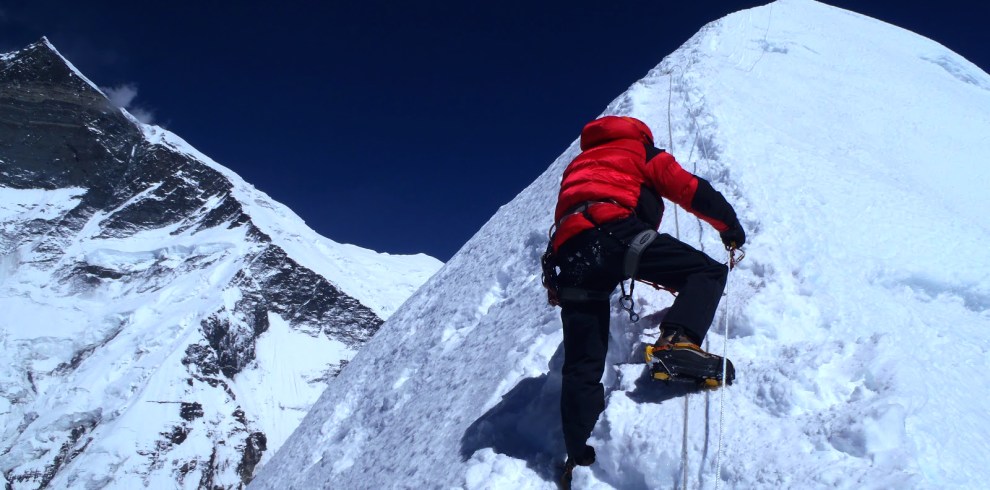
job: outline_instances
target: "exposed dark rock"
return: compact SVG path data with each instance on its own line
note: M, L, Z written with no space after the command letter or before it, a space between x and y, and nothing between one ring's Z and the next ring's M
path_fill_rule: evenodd
M93 344L84 347L75 353L72 358L68 363L62 363L53 370L52 374L57 375L61 375L72 371L78 368L83 361L87 358L97 349L106 345L119 335L124 327L124 323L121 323L104 338Z
M203 406L197 402L188 403L182 401L180 409L180 415L184 420L191 421L203 416L204 414Z
M254 322L253 314L250 320L230 318L231 313L226 310L222 310L204 320L201 325L207 341L216 353L219 368L223 375L231 379L245 366L254 359L254 353L256 337L251 330L243 328L245 322Z
M238 406L236 410L232 414L233 418L237 421L243 426L247 426L246 415L242 408Z
M67 440L63 442L51 463L46 465L44 471L30 471L18 474L11 471L6 475L8 482L28 482L37 483L39 488L46 488L55 477L60 469L71 462L74 458L84 451L91 441L92 437L83 437L101 422L98 417L81 419L78 425L71 428L67 436Z
M245 439L245 445L243 449L243 456L238 466L237 471L241 478L241 481L246 485L253 479L254 469L261 460L264 452L267 448L267 439L264 433L260 432L253 432Z
M176 256L169 250L159 251L138 266L115 266L82 257L66 257L65 250L85 230L97 239L126 238L143 231L169 228L173 235L195 233L212 228L240 228L251 247L226 289L237 289L241 297L233 305L196 318L204 336L186 347L182 362L188 372L177 378L193 393L204 388L223 390L230 400L237 400L228 381L254 362L257 338L270 328L269 314L278 314L295 330L314 337L329 336L356 350L376 332L383 321L376 314L318 274L296 262L255 224L235 196L234 184L219 169L146 135L154 129L137 124L71 68L45 40L0 59L0 186L18 189L79 189L74 207L53 218L11 222L0 229L0 255L28 246L34 267L51 267L54 287L66 294L87 294L97 290L132 291L139 294L162 290L184 275L230 258L227 249L184 250ZM204 400L183 397L180 407L181 425L157 429L152 443L138 453L148 457L151 471L169 464L179 484L188 474L201 470L199 488L234 488L248 483L267 448L267 437L251 425L256 418L239 407L210 430L193 433L192 424L204 424ZM58 452L42 472L7 471L7 488L48 484L91 443L88 435L99 422L98 418L80 423L67 434L53 436L51 453ZM63 376L77 369L99 349L112 342L127 325L123 323L95 344L77 346L73 357L45 375ZM205 431L213 445L212 453L192 460L169 459L170 450ZM229 468L236 460L240 482L219 481L220 468ZM337 374L344 361L309 382L324 382ZM29 411L16 433L27 431L38 415ZM227 446L224 441L245 436L243 445ZM37 395L33 373L26 371L28 383Z
M98 283L100 279L119 279L125 276L123 273L102 267L93 265L81 264L76 267L76 271L96 278Z
M178 480L180 484L184 481L185 477L190 473L196 470L198 463L195 459L191 461L187 461L180 465L178 469Z
M236 221L244 216L242 207L231 195L232 184L220 173L185 155L160 146L149 146L145 144L136 149L129 166L121 177L119 185L114 190L113 202L128 203L101 222L102 237L127 236L142 230L159 228L181 222L188 222L172 233L180 233L194 226L197 231ZM204 217L196 215L214 197L220 203L212 206Z
M228 378L232 378L255 359L256 338L269 329L268 312L276 313L288 320L292 326L315 337L322 333L356 348L368 340L380 326L383 321L369 309L356 300L344 294L322 277L292 260L279 247L269 246L258 256L252 260L249 268L238 272L232 283L244 292L244 297L235 304L234 311L222 310L205 319L202 324L205 336L216 353L220 370Z
M0 154L4 155L4 172L0 173L0 183L13 188L35 188L94 187L90 200L97 204L106 204L100 197L112 193L113 176L121 174L127 163L126 155L141 139L141 132L98 91L73 72L47 43L39 42L17 53L0 67L0 132Z
M199 490L224 490L222 486L215 481L215 475L217 460L217 449L215 446L211 452L209 459L205 464L205 467L202 473L199 484Z
M194 344L187 347L184 358L180 361L189 369L191 373L204 376L217 376L220 372L216 352L208 346Z
M37 394L38 392L37 386L34 377L33 373L30 369L26 371L26 377L32 389L33 393Z
M327 280L310 270L302 267L277 247L268 247L257 260L253 261L250 268L240 271L233 282L254 294L241 301L254 304L265 304L270 310L289 320L291 325L302 327L317 324L324 325L323 332L334 338L357 345L367 341L380 327L382 320L369 309L356 300L344 294ZM295 284L294 288L278 287L286 284ZM262 297L261 291L268 293Z
M229 223L234 226L250 222L239 202L231 196L231 183L218 171L188 156L146 141L139 127L108 101L105 96L74 73L48 44L39 42L17 53L0 72L0 153L4 156L0 184L15 188L46 188L81 187L87 189L77 210L67 217L70 224L81 224L97 210L116 210L100 223L103 237L128 236L138 231L162 227L189 220L178 232L192 226L200 230ZM197 213L212 197L220 200L201 217Z
M325 383L339 375L343 368L346 367L349 361L343 358L338 364L329 365L325 371L319 376L307 379L307 383Z
M180 445L185 442L192 429L184 425L173 426L169 432L160 432L159 435L163 438L155 441L154 450L137 450L137 454L147 457L149 461L148 467L152 469L160 469L168 459L168 452L176 446ZM181 467L194 469L197 461L193 460L184 463ZM181 483L188 471L183 472L181 468L178 471L177 480Z
M179 445L183 443L186 439L191 429L180 425L178 426L174 426L171 432L161 434L173 445Z

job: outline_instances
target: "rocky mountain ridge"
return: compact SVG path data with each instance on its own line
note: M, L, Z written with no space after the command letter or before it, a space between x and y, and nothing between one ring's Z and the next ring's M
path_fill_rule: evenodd
M144 125L109 102L102 92L60 55L46 39L19 51L0 56L0 308L3 314L0 350L9 361L0 370L0 414L4 427L0 447L0 469L6 488L133 488L140 485L236 489L250 480L258 464L284 441L326 384L400 303L441 265L427 256L391 256L333 242L312 232L297 216L161 127Z

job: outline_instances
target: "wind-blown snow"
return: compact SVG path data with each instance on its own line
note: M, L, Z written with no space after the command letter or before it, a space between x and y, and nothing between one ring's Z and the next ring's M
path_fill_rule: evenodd
M646 317L636 325L615 308L606 378L608 403L589 442L598 448L598 463L575 471L575 488L680 488L686 471L689 487L713 488L720 430L722 483L728 488L983 488L990 470L982 461L990 452L990 398L984 389L990 369L990 233L985 216L990 204L985 182L990 182L990 76L941 45L876 20L808 0L782 0L767 6L740 12L708 25L604 111L642 117L687 168L712 181L734 204L750 236L746 259L730 276L726 305L730 326L728 352L737 367L737 384L715 394L692 394L648 380L640 363L639 341L652 340L670 296L638 289L638 304ZM562 170L578 151L574 143L537 180L496 214L378 333L331 384L298 429L252 484L252 488L554 488L554 466L563 459L558 404L562 352L559 313L545 304L538 268ZM669 207L662 229L724 260L717 234L681 212L676 219ZM681 457L685 395L689 403L686 459ZM721 323L709 335L709 349L722 351ZM724 422L720 426L719 395L725 394Z

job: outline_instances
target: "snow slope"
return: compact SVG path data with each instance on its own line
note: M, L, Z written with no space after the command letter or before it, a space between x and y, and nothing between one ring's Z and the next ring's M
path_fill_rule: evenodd
M590 441L598 450L598 463L575 472L575 488L681 488L685 477L690 488L985 488L990 470L982 461L990 452L990 397L985 389L990 369L990 228L987 224L990 141L990 75L939 44L877 20L808 0L782 0L763 7L739 12L708 25L603 111L643 118L658 137L688 169L708 179L732 201L750 235L746 260L731 274L724 309L730 324L728 352L737 367L737 384L721 392L691 395L645 378L637 344L652 339L670 296L638 288L638 304L646 317L635 325L615 307L606 380L609 400ZM576 141L531 185L497 213L381 330L337 377L285 445L252 483L251 488L554 488L554 467L564 457L557 409L562 355L559 313L545 304L538 268L561 173L578 151ZM669 206L662 229L724 260L716 232ZM709 349L724 349L721 323L709 334ZM689 406L685 447L684 438L685 398ZM721 463L721 482L716 481L716 459Z

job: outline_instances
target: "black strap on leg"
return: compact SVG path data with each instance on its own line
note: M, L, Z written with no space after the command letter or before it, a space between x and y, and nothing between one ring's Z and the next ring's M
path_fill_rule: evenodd
M657 238L658 234L655 230L649 229L643 231L636 235L628 246L624 263L624 272L625 276L630 278L630 287L627 295L624 286L621 282L622 294L620 298L620 306L628 312L631 322L636 323L640 317L634 310L634 302L632 297L639 266L640 258L644 250Z
M558 291L558 297L563 301L577 302L598 301L608 301L610 297L610 292L569 287L561 287Z
M636 280L641 255L646 248L657 238L659 232L649 229L641 232L635 236L629 245L625 256L624 269L625 276Z

